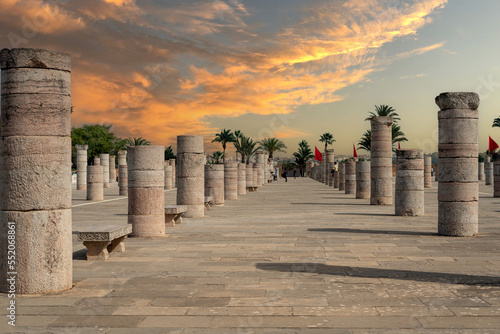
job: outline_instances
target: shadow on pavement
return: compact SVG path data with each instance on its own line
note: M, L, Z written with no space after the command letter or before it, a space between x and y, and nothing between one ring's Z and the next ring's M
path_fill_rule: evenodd
M359 234L357 233L366 234L376 234L397 235L408 235L431 236L437 236L437 232L430 232L408 231L400 231L378 230L366 230L358 229L336 228L312 228L307 230L310 232L322 232L345 233L350 233Z

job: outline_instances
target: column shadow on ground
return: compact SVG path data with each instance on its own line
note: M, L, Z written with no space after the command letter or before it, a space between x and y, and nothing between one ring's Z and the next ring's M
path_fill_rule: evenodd
M323 232L342 233L365 234L376 234L397 235L401 235L434 236L438 236L437 232L430 232L408 231L401 231L379 230L365 230L359 229L337 228L310 228L307 232Z
M391 214L375 213L334 213L337 215L344 215L361 216L373 216L390 217L396 217L395 214Z
M404 270L358 267L352 267L328 265L317 263L257 263L256 268L262 270L285 272L310 273L340 276L345 277L378 278L386 278L424 282L454 284L500 286L500 277L469 275L460 274Z
M361 203L319 203L315 202L317 203L289 203L292 205L325 205L342 206L358 206L369 205L371 204Z

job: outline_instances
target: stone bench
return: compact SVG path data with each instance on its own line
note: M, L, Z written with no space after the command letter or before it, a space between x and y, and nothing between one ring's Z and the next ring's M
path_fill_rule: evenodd
M204 199L205 211L208 211L209 210L211 205L213 202L213 197L211 196L206 196Z
M246 187L247 191L248 192L256 192L258 190L259 186L248 186Z
M87 260L103 260L105 261L109 259L109 253L114 251L117 252L125 252L125 246L124 241L128 234L132 233L132 225L105 225L77 232L78 233L78 240L83 241L83 245L87 248L87 255L86 253Z
M188 209L186 205L166 205L165 208L165 225L170 227L174 227L177 223L178 224L182 223L182 216L187 210Z

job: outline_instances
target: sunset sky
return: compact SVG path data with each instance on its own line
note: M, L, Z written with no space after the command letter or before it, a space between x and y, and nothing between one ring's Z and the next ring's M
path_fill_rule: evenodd
M144 137L156 144L175 146L175 136L185 134L204 134L208 143L221 128L238 129L255 139L272 136L282 139L288 147L289 157L302 139L319 148L323 146L318 140L321 133L332 132L337 141L333 147L337 154L349 154L370 123L364 120L376 104L392 105L401 116L400 123L409 140L403 147L424 149L426 153L437 151L437 110L433 97L444 91L474 91L480 94L480 151L487 150L488 134L500 142L500 128L490 128L494 118L500 116L500 0L220 0L197 1L181 0L2 0L0 19L0 48L27 47L63 51L71 54L73 63L72 82L73 125L94 124L112 124L114 133L122 137ZM210 143L205 149L209 152L220 147Z

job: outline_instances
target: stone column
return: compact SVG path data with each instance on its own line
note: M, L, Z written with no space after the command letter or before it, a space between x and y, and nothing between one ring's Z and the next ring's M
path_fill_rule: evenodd
M87 200L92 201L101 201L104 199L103 180L103 170L102 166L98 165L92 166L87 166Z
M478 162L478 180L480 181L484 181L485 179L485 163L483 162Z
M253 163L253 186L255 187L259 187L260 185L260 181L259 177L258 172L259 167L257 163Z
M244 163L238 163L238 168L237 187L237 191L238 195L245 195L246 193L246 164Z
M249 187L253 186L253 165L252 163L248 163L247 165L246 163L246 186Z
M225 200L234 200L238 199L238 163L230 161L224 164L224 188Z
M330 170L332 164L333 166L334 160L334 149L329 149L325 151L325 157L324 161L325 167L325 184L328 185L330 184L331 175Z
M77 152L77 190L86 190L87 188L87 171L88 159L87 155L88 145L75 145Z
M116 181L116 156L114 155L110 155L109 158L109 183L115 183Z
M345 162L340 162L339 165L339 191L345 191Z
M356 162L352 160L350 160L345 163L345 194L356 194Z
M478 233L478 162L478 140L479 96L475 93L444 93L435 98L436 103L441 109L438 114L439 124L439 162L440 168L438 192L438 234L448 236L472 236Z
M100 163L100 158L96 156L95 158L94 156L94 166L98 166L102 165Z
M164 189L167 190L171 190L172 188L172 165L171 167L168 161L165 161L164 164Z
M432 157L430 156L425 156L424 159L424 188L432 188Z
M139 237L153 237L165 235L164 166L164 146L154 145L150 146L143 145L139 146L128 146L128 153L129 160L128 165L128 223L132 225L132 235Z
M109 173L110 175L109 168L109 154L100 154L100 163L103 168L103 176L104 180L103 184L104 188L110 188L109 179Z
M27 294L50 293L72 288L71 154L71 121L70 117L71 101L71 60L68 54L38 49L2 49L0 53L1 83L1 113L0 182L0 292L7 293L10 288L7 279L11 277L7 272L16 271L16 294ZM9 237L15 229L16 267L12 271L8 266L8 253Z
M334 185L334 177L332 177L331 172L334 168L335 167L334 162L330 162L329 165L328 171L329 175L328 179L329 179L328 185L331 187L335 186Z
M172 187L175 188L177 187L176 168L176 159L170 159L169 162L172 167Z
M339 178L340 170L340 166L338 163L338 171L335 172L334 177L334 188L337 189L339 188L340 176Z
M492 185L494 177L492 176L494 175L493 170L493 163L490 156L488 156L486 157L485 170L485 174L486 172L485 179L485 184L488 185Z
M392 125L393 121L392 117L379 116L371 117L371 191L370 204L375 205L392 205L392 181L393 177L392 162Z
M395 203L395 216L420 216L424 215L424 155L422 150L396 150L397 157L396 166L397 167L396 176Z
M118 184L119 188L119 196L127 196L128 194L128 166L126 165L119 165L119 180Z
M434 167L434 173L435 181L438 182L439 180L439 166L437 163Z
M493 160L494 183L494 197L496 198L500 197L500 154L496 153L498 154L495 154Z
M224 164L206 164L204 168L205 168L205 196L212 196L213 200L213 205L218 206L224 206L224 199L225 201L224 192Z
M122 150L118 151L118 166L127 165L127 151L125 150Z
M265 156L266 152L260 150L256 152L256 162L258 166L259 185L263 185L266 181L265 180L265 172L266 160L267 160Z
M357 161L356 164L356 199L369 199L371 194L370 191L371 182L370 175L370 161Z
M188 218L195 218L204 217L204 162L205 158L203 136L177 136L177 157L178 161L177 170L177 205L188 205L188 211L182 216Z

